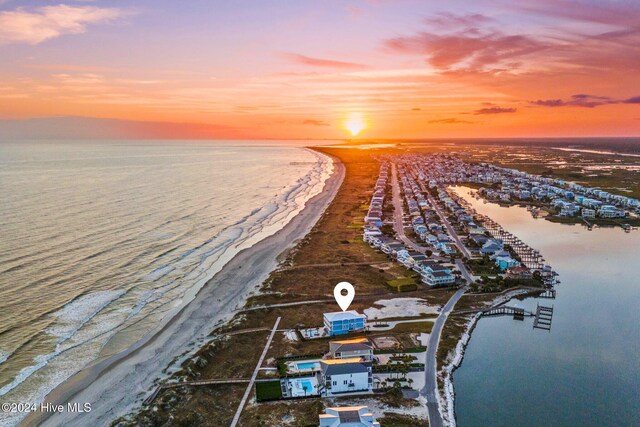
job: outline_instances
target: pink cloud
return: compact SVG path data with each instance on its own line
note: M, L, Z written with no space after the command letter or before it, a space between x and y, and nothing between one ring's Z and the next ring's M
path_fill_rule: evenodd
M403 54L424 55L427 61L436 68L447 69L458 66L465 68L481 69L486 66L499 64L504 61L528 55L546 48L547 45L528 36L522 35L510 35L497 31L482 31L474 28L460 30L450 34L434 33L425 31L409 36L393 38L385 41L385 46L392 51Z
M526 1L513 2L510 7L518 11L528 13L533 13L546 16L553 18L560 18L578 21L620 26L624 26L637 27L640 16L640 7L637 3L631 2L591 2L593 3L581 2L577 5L575 1L569 0L524 0Z
M311 66L316 67L333 68L346 69L363 69L368 67L363 64L328 59L316 58L294 53L285 53L282 55L291 61L299 64Z
M434 16L425 18L425 23L448 29L455 27L461 27L465 28L474 27L492 22L492 19L482 14L468 14L458 15L448 12L441 12Z
M67 34L78 34L85 33L89 25L109 22L132 13L116 8L103 8L92 6L70 6L61 4L53 6L46 6L30 10L23 8L18 8L14 10L0 12L0 44L19 43L37 44L47 40Z

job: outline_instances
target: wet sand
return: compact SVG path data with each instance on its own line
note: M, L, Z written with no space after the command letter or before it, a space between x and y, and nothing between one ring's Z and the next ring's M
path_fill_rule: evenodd
M80 371L53 390L47 397L44 403L68 405L67 403L91 404L91 413L32 413L22 421L21 425L67 426L108 425L115 419L136 409L154 389L154 382L162 376L162 371L176 358L188 351L197 348L213 329L231 318L236 310L243 306L250 292L258 288L278 264L276 257L293 246L310 231L334 198L345 176L345 166L334 156L334 172L326 182L323 191L308 202L303 210L279 231L240 253L235 257L201 289L194 299L184 307L164 325L129 348Z

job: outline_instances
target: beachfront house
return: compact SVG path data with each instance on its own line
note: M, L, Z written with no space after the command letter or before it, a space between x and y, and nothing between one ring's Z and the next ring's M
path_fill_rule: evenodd
M355 406L351 407L339 407L327 408L324 414L319 414L319 427L380 427L380 423L376 421L375 417L371 413L367 406Z
M321 370L319 374L321 379L321 393L326 396L343 393L372 391L373 384L372 363L369 361L364 361L359 357L355 358L322 360L320 362Z
M604 205L599 209L598 214L601 218L621 218L625 217L625 213L623 210L619 209L614 206L610 205Z
M355 338L357 339L332 341L329 343L330 347L330 356L334 359L339 359L360 358L367 361L371 361L373 358L373 347L370 341L365 338Z
M363 331L366 327L366 316L354 310L344 311L337 312L324 313L323 317L325 330L329 336L342 335L352 332Z

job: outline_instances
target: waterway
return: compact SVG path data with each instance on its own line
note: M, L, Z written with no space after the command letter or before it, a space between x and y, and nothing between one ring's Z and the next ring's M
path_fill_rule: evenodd
M504 207L474 199L468 195L469 189L458 187L456 192L469 201L478 212L489 216L540 252L561 276L556 300L530 298L511 302L533 311L538 303L555 307L551 331L533 329L533 319L518 321L508 317L482 318L474 330L461 367L453 374L456 396L455 408L459 426L640 426L640 324L637 317L640 304L640 231L626 233L619 228L599 228L589 231L583 226L552 223L543 219L534 219L526 209L519 207Z

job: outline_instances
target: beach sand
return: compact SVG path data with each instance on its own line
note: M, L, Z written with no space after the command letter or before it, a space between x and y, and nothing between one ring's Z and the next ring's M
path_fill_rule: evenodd
M195 298L164 325L129 348L80 371L53 390L47 397L45 403L68 405L67 403L91 404L91 413L32 413L22 421L21 425L65 426L108 425L115 419L132 411L154 390L154 382L162 376L162 372L175 358L196 347L194 343L203 341L213 329L230 319L238 308L243 306L249 294L259 286L278 265L277 256L292 247L311 230L335 196L343 181L346 167L334 156L334 172L326 182L323 191L308 202L303 210L279 231L240 253L235 257L199 291Z

